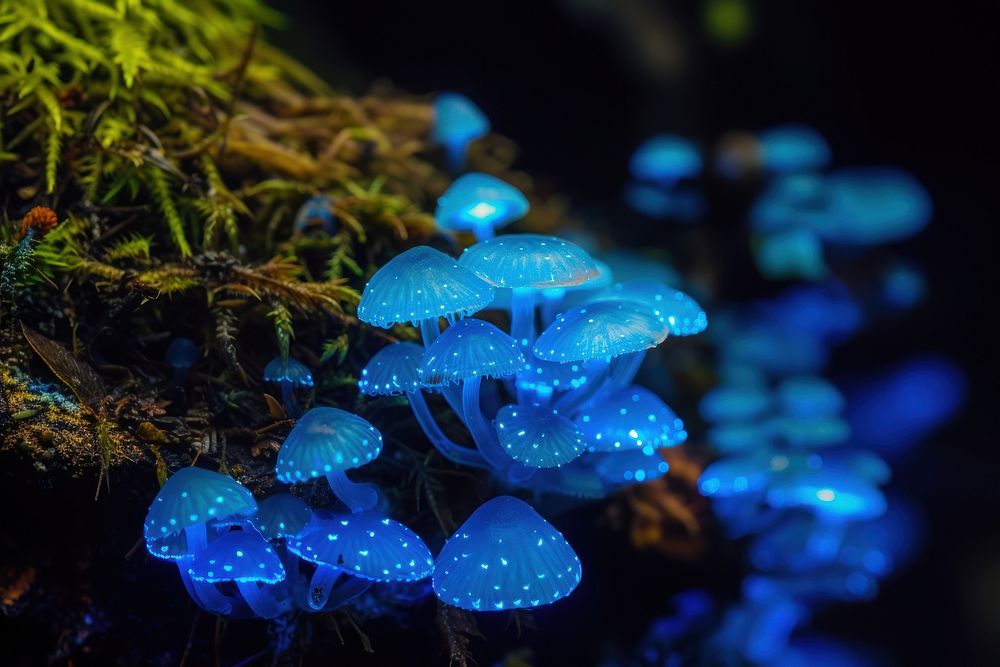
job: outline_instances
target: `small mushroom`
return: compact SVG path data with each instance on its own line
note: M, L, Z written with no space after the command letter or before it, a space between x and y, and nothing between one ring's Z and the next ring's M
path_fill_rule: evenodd
M283 406L287 415L293 418L300 416L301 412L295 398L295 390L302 388L312 388L314 384L312 373L304 364L291 357L284 359L278 355L266 365L263 372L264 381L278 386L281 393Z
M435 143L445 147L448 167L454 171L461 169L465 161L468 144L472 141L488 134L491 128L489 120L477 105L464 95L452 92L439 94L433 102L434 116L431 139Z
M216 585L230 583L234 584L243 600L257 616L270 619L279 615L282 610L278 596L287 593L275 587L286 579L284 566L272 546L254 529L229 532L211 542L206 549L191 561L189 573L199 592L209 588L217 590Z
M578 457L584 451L585 445L580 432L575 424L551 408L534 405L506 405L499 410L496 419L496 427L501 445L512 458L524 465L539 468L549 468L563 465Z
M172 384L180 386L185 384L189 370L193 367L200 357L200 352L197 346L192 340L182 337L177 337L172 340L168 346L165 357L166 361L173 369Z
M455 180L438 201L435 218L440 228L458 232L471 232L480 240L492 238L497 230L525 216L530 206L526 196L515 187L495 177L481 173L468 173Z

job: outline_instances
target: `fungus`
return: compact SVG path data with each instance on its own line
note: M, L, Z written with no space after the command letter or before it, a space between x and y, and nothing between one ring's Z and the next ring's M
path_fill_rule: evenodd
M759 270L767 279L774 280L795 278L807 280L819 280L828 275L829 270L824 261L822 243L813 231L805 229L794 229L766 235L762 238L756 249L755 260Z
M732 422L715 425L707 431L707 439L711 444L714 450L722 454L732 454L745 453L758 448L771 446L772 432L762 424L745 422Z
M165 357L167 362L173 369L173 385L183 385L186 381L188 373L200 357L200 353L196 344L188 338L180 337L173 339L168 346Z
M811 418L832 416L840 413L844 406L844 400L843 396L837 387L827 380L818 376L799 376L785 379L777 386L776 395L778 405L783 414L793 417L807 417Z
M379 502L379 494L374 485L354 483L347 478L345 471L360 467L374 460L382 450L382 436L371 424L357 415L333 407L316 407L306 412L288 434L278 454L276 466L276 476L279 481L291 484L325 476L334 494L354 513L372 509Z
M765 386L756 384L734 385L720 385L703 396L699 404L699 412L706 421L713 423L751 420L760 417L770 410L773 404L772 396Z
M843 169L831 173L828 180L832 225L818 232L826 240L842 244L867 246L895 242L915 235L929 223L933 213L933 204L925 188L909 173L893 167L866 167Z
M826 140L815 128L800 124L786 124L763 131L759 134L760 149L762 166L769 171L780 173L814 171L828 166L832 158L832 151Z
M772 233L795 228L802 228L817 232L833 225L833 219L830 205L827 178L822 175L809 173L786 175L775 178L761 193L754 202L749 214L750 224L754 230L764 233Z
M333 202L328 195L317 195L311 197L304 202L297 212L294 221L295 230L299 233L304 233L316 228L323 230L326 234L331 235L336 231Z
M694 144L685 138L672 135L657 135L647 140L636 149L630 160L629 167L634 177L640 180L656 183L662 186L673 186L678 180L694 177L701 173L702 165L702 158Z
M510 496L500 496L484 503L459 528L444 545L435 563L433 577L434 594L445 603L472 611L493 611L535 607L552 603L569 595L581 580L582 570L579 559L564 537L533 509L522 501Z
M265 499L259 503L257 516L253 521L254 526L265 539L273 541L297 535L308 525L313 515L312 511L302 499L287 492L280 492Z
M207 548L191 561L189 573L199 592L207 588L215 588L216 584L233 583L246 603L255 614L263 618L275 618L282 610L274 595L273 586L285 580L285 568L272 547L255 529L228 532L210 543ZM229 611L213 610L225 614Z
M488 134L491 128L489 120L481 110L466 96L456 93L443 93L434 98L434 120L432 129L431 140L435 143L445 147L449 169L456 170L461 168L465 160L468 144L472 141Z
M632 449L642 450L647 454L652 454L655 449L678 445L685 441L688 435L681 419L654 393L640 385L621 389L582 409L575 420L590 452L614 452Z
M279 356L271 360L264 368L263 377L264 381L278 386L281 392L283 406L288 416L295 418L301 414L295 399L294 391L299 388L310 388L315 385L311 371L302 363L291 357L284 359Z
M546 404L556 391L566 391L579 388L601 375L605 365L600 361L559 363L539 359L533 354L526 355L527 361L526 369L517 375L517 388L525 395L530 395L535 402Z
M677 336L688 336L700 333L706 329L708 324L706 313L694 299L685 293L653 280L634 280L624 283L617 283L593 300L598 301L618 300L640 303L650 308L660 319L668 324L671 334Z
M497 414L496 427L501 445L513 459L530 467L545 468L560 466L573 460L583 452L585 446L580 433L575 424L552 409L535 405L505 405Z
M706 203L701 194L694 190L681 187L675 187L668 189L643 183L630 183L625 186L622 196L627 205L634 210L646 216L657 220L672 219L687 223L693 222L704 215Z
M769 421L768 427L774 436L789 446L796 448L823 448L830 447L844 443L850 436L850 425L843 419L836 415L821 417L777 417Z
M769 479L768 471L762 467L759 457L751 456L721 458L707 466L699 478L698 487L702 495L710 497L727 498L742 496L758 492L767 486Z
M515 187L501 180L483 173L469 173L457 178L439 199L435 217L437 223L441 228L458 232L471 232L480 240L494 237L496 230L518 220L527 214L530 205L526 197Z
M405 394L416 419L430 442L444 457L458 464L481 468L489 468L479 451L458 445L449 439L439 427L425 401L422 390L435 391L434 387L424 387L419 374L424 352L422 347L414 343L400 342L382 348L371 359L361 373L358 383L360 393L371 396L391 396Z
M617 486L633 483L641 483L651 481L662 477L669 471L669 464L655 451L648 451L644 448L610 452L596 455L593 465L596 473L602 479L610 484Z
M362 512L348 515L335 515L319 521L296 538L289 541L288 549L299 557L317 566L310 583L309 606L315 610L324 609L339 577L343 574L369 582L395 582L420 580L430 576L433 568L433 560L429 550L420 537L406 526L376 512Z
M360 320L382 328L390 328L397 323L409 323L420 327L425 346L429 346L439 334L438 319L443 316L451 320L474 313L488 305L493 299L494 289L471 272L461 266L452 258L427 246L418 246L399 254L379 269L365 287L357 311Z

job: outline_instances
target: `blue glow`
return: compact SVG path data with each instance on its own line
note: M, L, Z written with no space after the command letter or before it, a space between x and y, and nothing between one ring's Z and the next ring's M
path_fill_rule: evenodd
M166 351L166 361L171 367L181 369L188 369L192 367L200 357L200 352L197 346L192 340L182 337L172 339Z
M702 217L706 209L706 203L701 194L693 190L675 187L667 189L661 186L638 183L628 183L623 191L623 200L634 210L653 219L671 219L686 222L693 222Z
M585 448L581 435L575 424L548 407L520 405L506 405L499 410L496 419L496 427L501 445L513 459L530 467L545 468L560 466L577 458Z
M257 511L257 505L252 495L248 490L226 475L195 467L187 467L179 470L169 477L150 506L144 524L144 535L147 543L178 533L188 527L206 524L210 521L233 517L245 518L253 516Z
M817 170L828 166L832 159L832 152L829 145L821 134L810 126L798 124L786 124L760 132L759 137L762 164L765 169L774 172L785 173Z
M529 203L526 197L515 187L492 176L481 173L468 173L456 179L444 194L439 198L435 218L441 228L453 231L472 231L483 237L491 236L494 230L505 226L523 217L529 211Z
M841 413L844 406L844 397L837 387L827 380L819 376L798 376L786 379L779 384L776 391L779 408L786 415L792 417L827 417Z
M847 476L840 470L821 470L791 476L778 480L769 487L767 495L767 504L780 509L797 507L814 511L818 515L828 517L840 517L852 520L861 520L875 518L886 511L886 501L881 491L873 484L860 478Z
M616 284L597 297L596 301L607 300L620 300L640 303L652 309L653 313L668 325L671 334L677 336L686 336L698 334L705 330L708 325L707 315L702 307L691 297L683 292L653 280L635 280Z
M645 450L650 454L653 449L678 445L687 440L687 433L681 418L655 394L642 386L633 386L619 390L580 410L575 420L590 451L611 452L631 450Z
M807 280L819 280L827 276L829 271L824 260L822 244L814 232L803 228L769 234L762 238L756 249L755 257L758 268L766 278L773 280L796 278Z
M518 375L517 382L519 387L548 395L557 390L566 390L578 388L595 378L605 366L601 361L560 363L540 360L532 354L528 357L526 369Z
M603 260L610 268L615 281L622 282L628 282L634 280L651 280L670 285L682 283L682 277L675 267L668 262L634 250L616 249L600 254L599 259Z
M706 421L714 423L725 422L740 422L754 419L763 415L773 407L773 399L770 392L766 387L758 385L722 385L715 388L704 395L699 404L699 412Z
M427 246L416 246L396 256L378 270L365 287L358 308L358 317L361 321L383 328L389 328L398 323L416 324L424 320L436 320L440 317L463 317L484 308L493 300L494 289L448 256Z
M845 443L850 436L850 426L845 420L838 416L827 416L825 417L778 417L769 421L768 427L777 439L792 447L799 448L824 448Z
M277 479L285 483L293 483L326 476L329 472L345 471L359 467L375 459L382 450L382 436L371 424L357 415L333 407L316 407L306 412L297 422L286 438L278 454L275 471Z
M775 178L761 193L754 202L749 214L750 223L754 230L764 233L773 233L796 228L804 228L815 232L831 227L834 223L830 209L827 182L824 176L816 174L794 174Z
M848 643L816 636L795 637L776 658L771 667L879 667L885 663L872 653Z
M786 374L812 373L821 370L827 364L829 353L827 347L813 335L792 329L782 329L772 326L752 325L736 332L720 343L721 366L738 366L754 368L760 372L768 372L781 375Z
M919 232L929 223L933 213L933 207L929 194L913 176L902 170L890 167L845 168L829 175L829 193L834 225L820 232L824 239L844 244L866 246L893 242L908 238Z
M418 370L422 362L424 348L417 344L406 342L398 342L384 347L373 356L362 371L358 381L359 392L371 396L392 396L422 390L422 385Z
M298 537L289 540L288 549L302 559L344 571L353 576L376 581L413 581L429 577L433 568L433 560L427 546L417 534L402 524L376 512L364 512L347 515L335 515L316 522Z
M784 292L775 300L758 305L759 317L781 331L808 334L825 340L836 341L844 340L857 332L863 324L863 315L860 307L844 285L834 282L821 285L795 287Z
M257 516L252 523L264 538L271 540L297 535L307 526L312 517L312 512L302 499L287 492L281 492L268 497L259 503Z
M457 93L442 93L434 99L434 120L430 139L435 143L448 147L455 167L464 159L468 143L489 133L491 127L488 119L475 103L465 96Z
M330 197L325 195L315 195L305 201L296 213L294 224L295 228L298 232L306 232L313 228L318 227L331 236L336 230L336 222L334 212L333 203Z
M305 365L290 356L287 361L278 356L271 360L265 367L263 373L263 381L280 385L287 384L293 387L313 387L314 383L312 373Z
M724 455L745 453L755 449L768 447L772 441L772 434L764 425L756 423L729 422L716 425L709 429L707 433L707 438L714 450Z
M629 165L634 177L641 180L665 184L671 184L679 179L695 177L702 171L702 158L697 148L690 140L674 135L657 135L647 140L636 149L631 158Z
M669 470L669 464L654 450L636 448L628 450L611 452L595 455L593 464L596 472L599 477L610 484L620 486L628 484L648 482L663 477Z
M886 484L891 480L892 471L887 462L876 453L867 449L849 448L835 448L835 449L821 453L822 469L829 471L836 471L847 476L860 478L873 484L882 485Z
M275 584L285 579L285 569L271 545L256 531L251 529L247 531L231 531L210 542L207 548L192 560L189 570L192 580L212 583L233 582L258 582L268 584Z
M471 318L456 322L443 332L425 352L419 372L421 380L427 386L437 386L460 382L473 377L496 378L517 374L525 369L526 361L515 340L495 326L482 320Z
M905 263L897 263L889 268L883 275L881 289L882 297L885 303L894 308L901 309L908 309L913 307L923 300L927 292L927 281L922 271L916 265Z
M759 458L751 456L731 457L718 460L706 467L699 479L698 486L701 493L706 496L725 498L747 495L760 491L767 485L769 478L766 468L762 467Z
M561 534L524 502L509 496L501 496L483 503L448 540L436 560L433 577L434 594L445 603L472 611L497 611L509 609L536 607L554 602L568 596L580 581L582 574L579 558Z
M530 288L539 289L565 287L579 285L598 276L598 269L594 261L586 251L572 243L555 237L532 234L511 234L482 241L466 249L459 258L459 265L471 271L491 285L502 288Z
M540 359L559 362L589 361L595 359L608 359L622 355L641 351L654 347L666 339L670 328L646 308L631 302L612 301L589 304L572 309L560 315L539 336L533 348L534 354Z

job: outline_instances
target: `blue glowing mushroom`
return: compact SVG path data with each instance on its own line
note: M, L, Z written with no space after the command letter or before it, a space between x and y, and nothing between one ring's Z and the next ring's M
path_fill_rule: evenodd
M445 148L449 168L453 170L460 169L465 161L468 144L472 141L488 134L491 128L489 120L477 105L465 96L458 93L449 92L440 94L436 97L433 104L434 112L431 140Z
M179 337L172 339L168 346L165 357L167 364L173 368L173 385L183 385L186 381L189 370L193 367L200 357L200 352L197 346L190 338Z
M574 423L551 408L535 405L517 405L511 404L501 408L496 417L496 427L501 445L513 459L529 467L546 468L564 465L581 455L585 447L581 434Z
M191 561L189 573L199 593L207 588L215 588L219 584L233 583L243 600L258 617L273 618L283 611L274 586L285 580L285 569L274 549L255 529L229 532L212 541L207 548Z
M758 384L731 384L718 386L704 395L699 404L699 411L705 420L712 423L731 422L742 422L759 418L768 412L773 407L773 399L770 392L765 386Z
M446 543L435 562L433 581L435 594L445 603L472 611L497 611L541 606L565 598L575 589L582 576L582 568L578 557L562 535L525 502L509 496L500 496L483 504L459 528Z
M646 388L637 385L621 389L581 408L575 419L590 452L614 452L637 449L651 455L655 449L679 445L687 439L687 433L681 418L655 394Z
M815 128L800 124L786 124L762 131L758 138L760 145L761 163L766 170L777 173L804 172L819 170L829 165L832 159L832 151L826 140Z
M259 503L257 516L252 523L259 533L268 540L277 540L294 536L300 533L309 523L313 514L308 505L300 498L287 492L280 492L268 497Z
M468 173L455 180L444 194L439 198L435 218L438 225L444 229L459 232L471 232L480 240L493 237L496 229L503 227L523 217L529 210L529 201L517 188L495 177L481 173Z
M929 223L933 213L933 204L925 188L909 173L893 167L842 168L829 176L829 197L834 224L820 231L825 240L841 244L867 246L895 242L915 235Z
M294 221L295 232L304 233L318 228L331 236L336 230L336 223L332 198L326 195L316 195L307 199L301 206L297 212Z
M657 135L647 140L636 149L631 158L629 166L632 173L635 178L665 186L671 186L681 179L692 178L700 174L702 167L702 158L697 148L690 140L674 135Z
M644 449L631 449L594 455L593 467L598 476L614 488L629 484L646 482L661 478L669 471L669 463L656 451L648 451Z
M617 300L636 302L651 308L656 315L668 324L671 334L677 336L688 336L700 333L708 327L707 315L701 306L693 298L681 291L654 280L634 280L624 283L617 283L598 296L594 301Z
M284 359L280 355L271 360L264 368L263 377L264 381L278 386L281 393L283 406L288 416L295 418L301 414L294 393L296 389L314 387L314 381L311 371L302 363L291 357Z

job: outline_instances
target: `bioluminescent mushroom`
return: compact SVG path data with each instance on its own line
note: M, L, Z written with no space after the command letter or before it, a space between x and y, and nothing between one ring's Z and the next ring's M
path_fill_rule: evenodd
M614 276L610 267L603 260L593 259L594 263L597 268L597 274L579 285L545 289L540 291L540 317L543 327L549 325L562 310L578 306L591 300L593 295L608 287L614 283Z
M460 383L462 387L462 415L481 454L497 471L507 470L513 461L500 446L496 432L484 417L480 403L481 382L485 378L503 378L519 374L526 366L525 358L516 342L497 327L482 320L471 318L456 322L442 333L425 352L419 371L422 382L428 386L446 386Z
M833 383L819 376L798 376L785 379L778 386L776 390L777 404L782 413L791 417L817 418L838 415L844 407L844 399L842 393Z
M933 213L933 204L926 190L912 175L900 169L889 167L845 168L831 173L828 179L831 213L834 219L833 224L818 231L825 240L842 244L867 246L895 242L912 236L919 232L929 223Z
M813 333L793 328L778 327L774 324L764 324L753 322L720 342L720 360L723 367L739 366L753 368L760 372L774 373L779 375L813 373L825 367L829 357L828 346Z
M880 290L883 302L892 308L902 310L913 308L924 299L928 291L927 280L922 270L916 264L910 263L898 262L888 268L881 277L881 286Z
M774 575L767 577L756 575L747 578L744 582L744 595L759 600L769 600L779 598L792 598L805 602L819 603L835 601L859 601L872 599L878 591L878 582L876 577L868 573L841 566L829 566L819 570L780 576Z
M773 436L772 432L763 424L751 422L728 422L715 425L707 431L707 440L718 453L725 455L746 453L761 447L767 447L772 444Z
M168 346L165 357L167 364L173 368L173 385L183 385L186 381L189 370L193 367L200 357L200 352L196 344L190 339L183 337L177 337L172 340Z
M768 422L767 426L776 439L794 448L824 448L844 444L850 436L850 427L846 420L836 415L821 417L791 417L785 416L773 418Z
M768 322L779 331L800 333L829 342L843 341L857 333L864 323L864 317L861 308L846 286L838 282L830 282L818 285L799 286L785 291L777 298L761 304L757 311L757 317Z
M454 259L427 246L418 246L399 254L379 269L365 287L358 308L358 317L361 321L383 328L391 328L394 324L405 323L420 327L426 347L439 335L439 318L444 317L450 320L474 313L488 305L493 300L494 288L469 271L459 266Z
M631 157L629 165L632 175L638 180L656 183L662 186L671 186L682 179L695 177L700 174L702 167L702 158L697 148L690 140L674 135L657 135L647 140L638 147Z
M664 476L669 471L669 464L656 451L648 452L644 449L631 449L622 451L617 451L594 455L593 467L598 476L613 487L619 487L626 484L648 482Z
M521 500L508 496L500 496L484 503L464 522L445 544L435 562L433 580L435 595L445 603L472 611L493 611L535 607L551 603L566 597L575 589L582 576L582 568L578 557L564 537L532 508Z
M278 454L275 471L278 481L291 484L325 476L335 495L354 512L369 510L378 503L379 494L374 485L355 483L348 479L345 472L362 466L374 460L382 450L382 436L371 424L357 415L333 407L316 407L306 412L296 423L286 438Z
M280 559L270 544L255 529L228 532L213 541L191 561L189 573L199 593L206 588L215 588L217 584L233 583L246 603L255 614L263 618L273 618L281 612L281 607L273 591L273 586L285 580L285 569ZM218 613L227 614L229 610L216 610Z
M299 388L310 388L315 385L311 371L302 363L291 357L284 359L279 356L271 360L265 367L263 373L264 381L278 386L281 393L283 406L287 415L294 418L302 414L295 399L295 390Z
M597 499L604 498L609 492L604 480L598 474L595 469L590 455L584 453L574 461L558 468L545 470L531 480L533 488L544 491L578 499Z
M816 129L803 124L787 124L764 130L759 135L760 150L762 166L769 171L780 173L815 171L828 166L832 158L832 152L828 143Z
M762 490L767 486L769 479L768 471L761 466L759 458L752 456L740 456L724 458L709 464L699 477L698 486L700 492L706 497L728 498L756 493Z
M575 420L590 452L613 452L637 449L651 455L655 449L678 445L685 441L688 435L681 418L655 394L646 388L637 385L618 390L581 409Z
M806 280L820 280L830 273L824 259L822 243L813 231L805 229L793 229L766 235L761 239L755 250L755 261L762 275L771 280L789 279L794 278Z
M744 422L759 418L769 411L773 405L773 399L770 392L764 385L722 385L715 388L703 396L699 404L699 412L705 420L712 423L731 422Z
M313 515L312 511L302 499L287 492L280 492L265 499L259 503L257 516L252 523L259 533L267 540L276 540L297 535L308 525Z
M749 213L749 221L753 230L763 233L774 233L799 228L817 232L831 226L834 221L830 205L826 176L810 173L780 176L772 181L756 199Z
M466 249L459 259L459 263L493 286L512 289L510 335L524 347L530 347L534 341L534 331L536 296L539 290L577 286L598 275L597 265L586 251L572 243L555 237L532 234L513 234L482 241Z
M434 118L430 139L446 149L448 167L454 170L460 169L465 161L467 148L469 143L489 133L491 126L488 119L475 103L465 96L457 93L442 93L436 97L433 104Z
M362 512L349 515L335 515L316 522L296 538L289 540L288 549L297 556L316 565L310 584L309 606L315 610L323 609L327 604L338 579L342 574L370 582L413 581L429 577L433 569L433 560L429 550L421 538L408 527L376 512Z
M700 333L708 327L707 315L700 305L691 297L683 292L653 280L635 280L624 283L617 283L596 297L593 301L618 300L636 302L648 306L660 318L668 324L671 334L677 336L688 336Z
M371 396L389 396L405 394L416 419L430 442L444 457L458 464L481 468L489 467L478 450L458 445L449 439L437 424L423 396L422 390L435 391L434 387L424 387L419 374L425 350L415 343L400 342L384 347L372 357L362 372L358 382L360 393Z
M857 448L839 447L832 450L823 452L819 455L822 462L820 467L828 472L841 471L845 476L860 478L876 485L885 485L890 481L892 474L892 469L885 460L873 451Z
M513 459L527 466L541 468L546 468L564 465L576 458L583 452L585 445L580 433L574 423L551 408L534 405L506 405L500 409L495 420L500 444Z
M660 186L641 183L628 183L622 193L623 200L634 210L648 217L659 220L670 219L688 223L696 221L704 215L706 203L702 195L695 190L682 187L664 188Z
M468 173L456 179L438 201L435 217L437 224L443 229L462 232L471 232L480 240L493 237L496 229L506 226L527 214L530 206L526 196L515 187L495 177L481 173Z
M598 254L598 258L604 262L610 269L615 281L620 282L629 282L633 280L654 280L668 285L681 283L682 277L676 268L665 259L632 250L616 249Z
M516 378L517 387L524 394L530 394L537 403L546 404L556 391L566 391L579 388L603 374L605 367L600 361L562 363L540 360L532 354L526 355L528 365Z
M297 211L294 221L295 232L304 233L317 228L331 235L336 231L336 224L333 203L330 197L326 195L316 195L307 199Z

